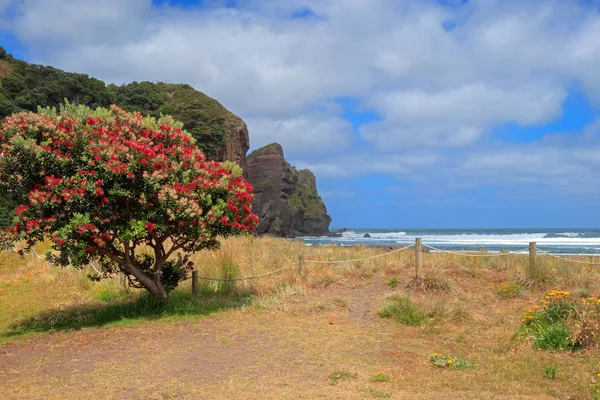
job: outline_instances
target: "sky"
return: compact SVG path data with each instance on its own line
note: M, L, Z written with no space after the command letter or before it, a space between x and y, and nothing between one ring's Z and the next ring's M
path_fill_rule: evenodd
M320 193L333 220L332 227L499 227L600 227L600 1L590 0L85 0L0 0L0 44L20 59L87 74L116 84L143 80L187 83L221 102L249 125L251 150L275 141L283 145L287 160L298 168L310 168L316 175Z

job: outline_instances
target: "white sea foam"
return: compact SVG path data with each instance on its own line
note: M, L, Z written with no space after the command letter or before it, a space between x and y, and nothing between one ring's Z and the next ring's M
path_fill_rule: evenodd
M548 245L553 246L588 247L592 249L600 247L600 237L585 237L577 232L569 232L550 234L543 232L535 232L531 233L503 233L486 234L480 233L434 234L423 233L417 236L423 238L423 243L432 245L481 246L526 246L530 242L535 242L540 246ZM403 231L391 232L369 232L365 231L357 233L353 231L346 231L340 237L306 238L310 239L318 239L330 242L361 242L375 245L379 242L391 242L399 244L406 244L414 242L416 236ZM369 233L369 238L364 237L365 233Z
M558 233L555 235L559 236L571 238L576 238L582 236L581 233L577 232L565 232L563 233Z

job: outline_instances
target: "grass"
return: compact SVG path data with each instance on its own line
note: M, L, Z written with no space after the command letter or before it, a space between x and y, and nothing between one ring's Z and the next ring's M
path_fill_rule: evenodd
M416 326L420 325L428 319L428 314L422 310L406 295L394 295L389 298L389 302L384 305L382 309L378 313L381 318L390 318L400 323L411 326Z
M0 371L0 398L202 398L209 392L214 399L266 398L331 399L376 398L514 398L527 399L594 398L600 387L600 350L592 345L578 352L539 351L530 340L512 339L523 325L521 311L539 303L550 287L572 292L576 301L600 293L600 270L539 256L538 265L548 279L526 281L528 257L481 258L476 264L471 258L434 253L424 255L424 276L446 284L447 289L409 288L414 271L414 252L404 251L393 255L353 264L307 264L307 280L301 282L296 266L260 280L241 281L229 286L215 281L202 281L200 296L192 299L188 280L172 293L171 303L157 302L138 292L128 292L119 277L92 283L85 277L91 271L50 267L43 260L0 253L0 337ZM307 247L298 242L266 238L237 238L224 241L220 251L199 253L192 258L202 277L249 276L265 273L295 262L300 253L308 260L339 260L369 257L388 250L375 248ZM452 364L471 363L469 368L439 368L428 361L433 351L452 358ZM559 308L548 310L548 319L563 318L569 312ZM506 296L497 290L506 282L519 288L517 296L511 288ZM385 371L387 382L372 381L375 371ZM156 365L161 365L160 380L148 379ZM546 339L560 343L559 329ZM575 321L568 318L564 326L572 331ZM388 285L390 275L396 279L395 288ZM580 336L587 332L582 324Z

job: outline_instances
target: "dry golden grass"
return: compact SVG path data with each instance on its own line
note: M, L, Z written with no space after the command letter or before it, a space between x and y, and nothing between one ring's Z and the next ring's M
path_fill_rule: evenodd
M253 294L250 304L209 315L179 320L142 322L49 335L43 334L16 339L0 347L0 398L165 399L377 399L592 399L599 366L600 352L596 349L565 353L534 351L530 343L511 339L520 325L521 310L534 304L550 287L587 295L600 293L600 269L542 257L538 258L539 272L529 272L527 255L480 259L441 254L424 254L425 274L430 284L416 290L408 286L414 273L414 251L408 250L389 256L351 264L307 264L307 282L300 281L297 265L274 276L239 282L235 289ZM0 259L0 333L20 318L84 303L100 303L99 294L108 289L127 299L118 278L98 283L86 281L86 271L49 267L42 261L4 253ZM193 259L202 277L223 277L223 265L239 277L262 274L296 262L301 253L306 260L337 260L370 257L390 250L364 247L305 247L302 243L272 238L237 238L224 241L221 251L197 254ZM393 294L406 294L423 309L433 309L444 319L412 328L377 316L377 312ZM427 361L433 352L453 355L476 363L472 369L456 370L433 368ZM350 377L332 385L329 378L336 371L346 371ZM390 376L389 382L370 382L371 376L381 371ZM543 367L549 365L558 367L555 380L544 376ZM218 289L216 282L206 282L205 290ZM189 280L177 291L189 292ZM392 288L387 285L392 277L399 283Z

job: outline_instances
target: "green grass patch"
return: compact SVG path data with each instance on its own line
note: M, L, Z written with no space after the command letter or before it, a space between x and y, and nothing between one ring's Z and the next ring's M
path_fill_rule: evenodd
M10 325L8 331L0 335L0 340L39 332L46 332L70 330L109 325L127 325L147 320L172 319L185 319L191 317L204 316L229 309L242 307L251 304L251 298L249 294L237 292L227 294L204 289L194 298L189 292L179 291L172 292L170 299L166 302L142 292L137 297L106 303L95 303L80 305L75 305L61 309L46 311L32 317L20 320Z
M418 307L407 295L394 295L389 298L389 302L383 306L383 308L377 313L383 318L389 318L405 325L414 326L418 326L429 319L429 315Z

